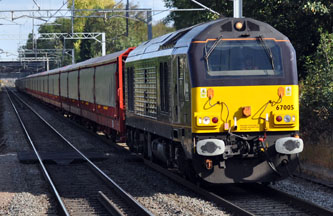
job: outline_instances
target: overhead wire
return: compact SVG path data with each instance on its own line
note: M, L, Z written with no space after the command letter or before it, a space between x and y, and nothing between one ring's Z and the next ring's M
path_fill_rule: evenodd
M47 21L44 23L48 23L50 19L54 17L68 2L70 0L65 0L67 1L63 2L63 4L55 13L51 15Z

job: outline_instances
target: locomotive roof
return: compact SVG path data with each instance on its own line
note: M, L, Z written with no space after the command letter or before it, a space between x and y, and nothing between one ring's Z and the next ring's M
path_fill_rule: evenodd
M142 43L136 49L131 52L126 60L126 62L136 61L142 59L152 58L162 56L177 54L186 54L188 51L193 41L205 42L209 39L215 39L220 36L223 38L252 38L260 36L267 38L273 38L277 40L288 40L288 38L266 23L249 18L220 18L220 19L182 29L153 39ZM234 28L235 22L241 22L245 24L245 29L239 31Z
M28 77L33 77L43 75L47 75L61 72L77 70L79 69L91 67L107 63L115 61L121 54L125 53L128 49L120 51L114 53L103 56L98 57L86 60L86 61L81 62L74 64L73 64L58 68L43 72L34 74L27 76Z

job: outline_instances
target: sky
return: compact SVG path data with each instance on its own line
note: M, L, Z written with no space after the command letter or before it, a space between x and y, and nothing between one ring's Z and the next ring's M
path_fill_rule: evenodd
M42 9L58 9L68 1L66 0L0 0L0 61L10 61L17 60L17 51L19 47L25 44L28 34L32 32L33 26L32 18L26 17L19 18L12 21L11 18L11 13L6 13L2 11L9 10L27 10L38 9L38 5ZM161 9L161 10L165 9L163 0L129 0L130 2L135 4L139 6L139 8L151 8L156 10ZM153 16L153 24L164 18L168 15L168 12L155 12ZM36 33L39 26L37 26L46 22L40 20L34 19L34 32ZM28 11L23 14L21 13L14 13L14 17L19 17L23 15L28 15ZM122 1L122 3L126 4L126 0L114 0L117 2ZM62 7L65 9L66 5Z

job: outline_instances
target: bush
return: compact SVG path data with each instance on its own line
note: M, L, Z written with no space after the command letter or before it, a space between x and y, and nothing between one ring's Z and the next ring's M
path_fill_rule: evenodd
M333 81L333 33L325 33L321 32L321 38L320 43L315 54L307 58L305 67L307 70L307 76L302 84L303 86L301 96L301 128L306 139L316 142L317 141L323 141L323 136L328 142L333 139Z

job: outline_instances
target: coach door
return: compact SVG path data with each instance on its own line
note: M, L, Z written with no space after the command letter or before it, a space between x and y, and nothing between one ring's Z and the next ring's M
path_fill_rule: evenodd
M184 95L184 59L178 56L177 59L177 84L176 88L177 100L176 110L177 122L180 123L184 120L182 119L183 115L183 109L185 100Z

